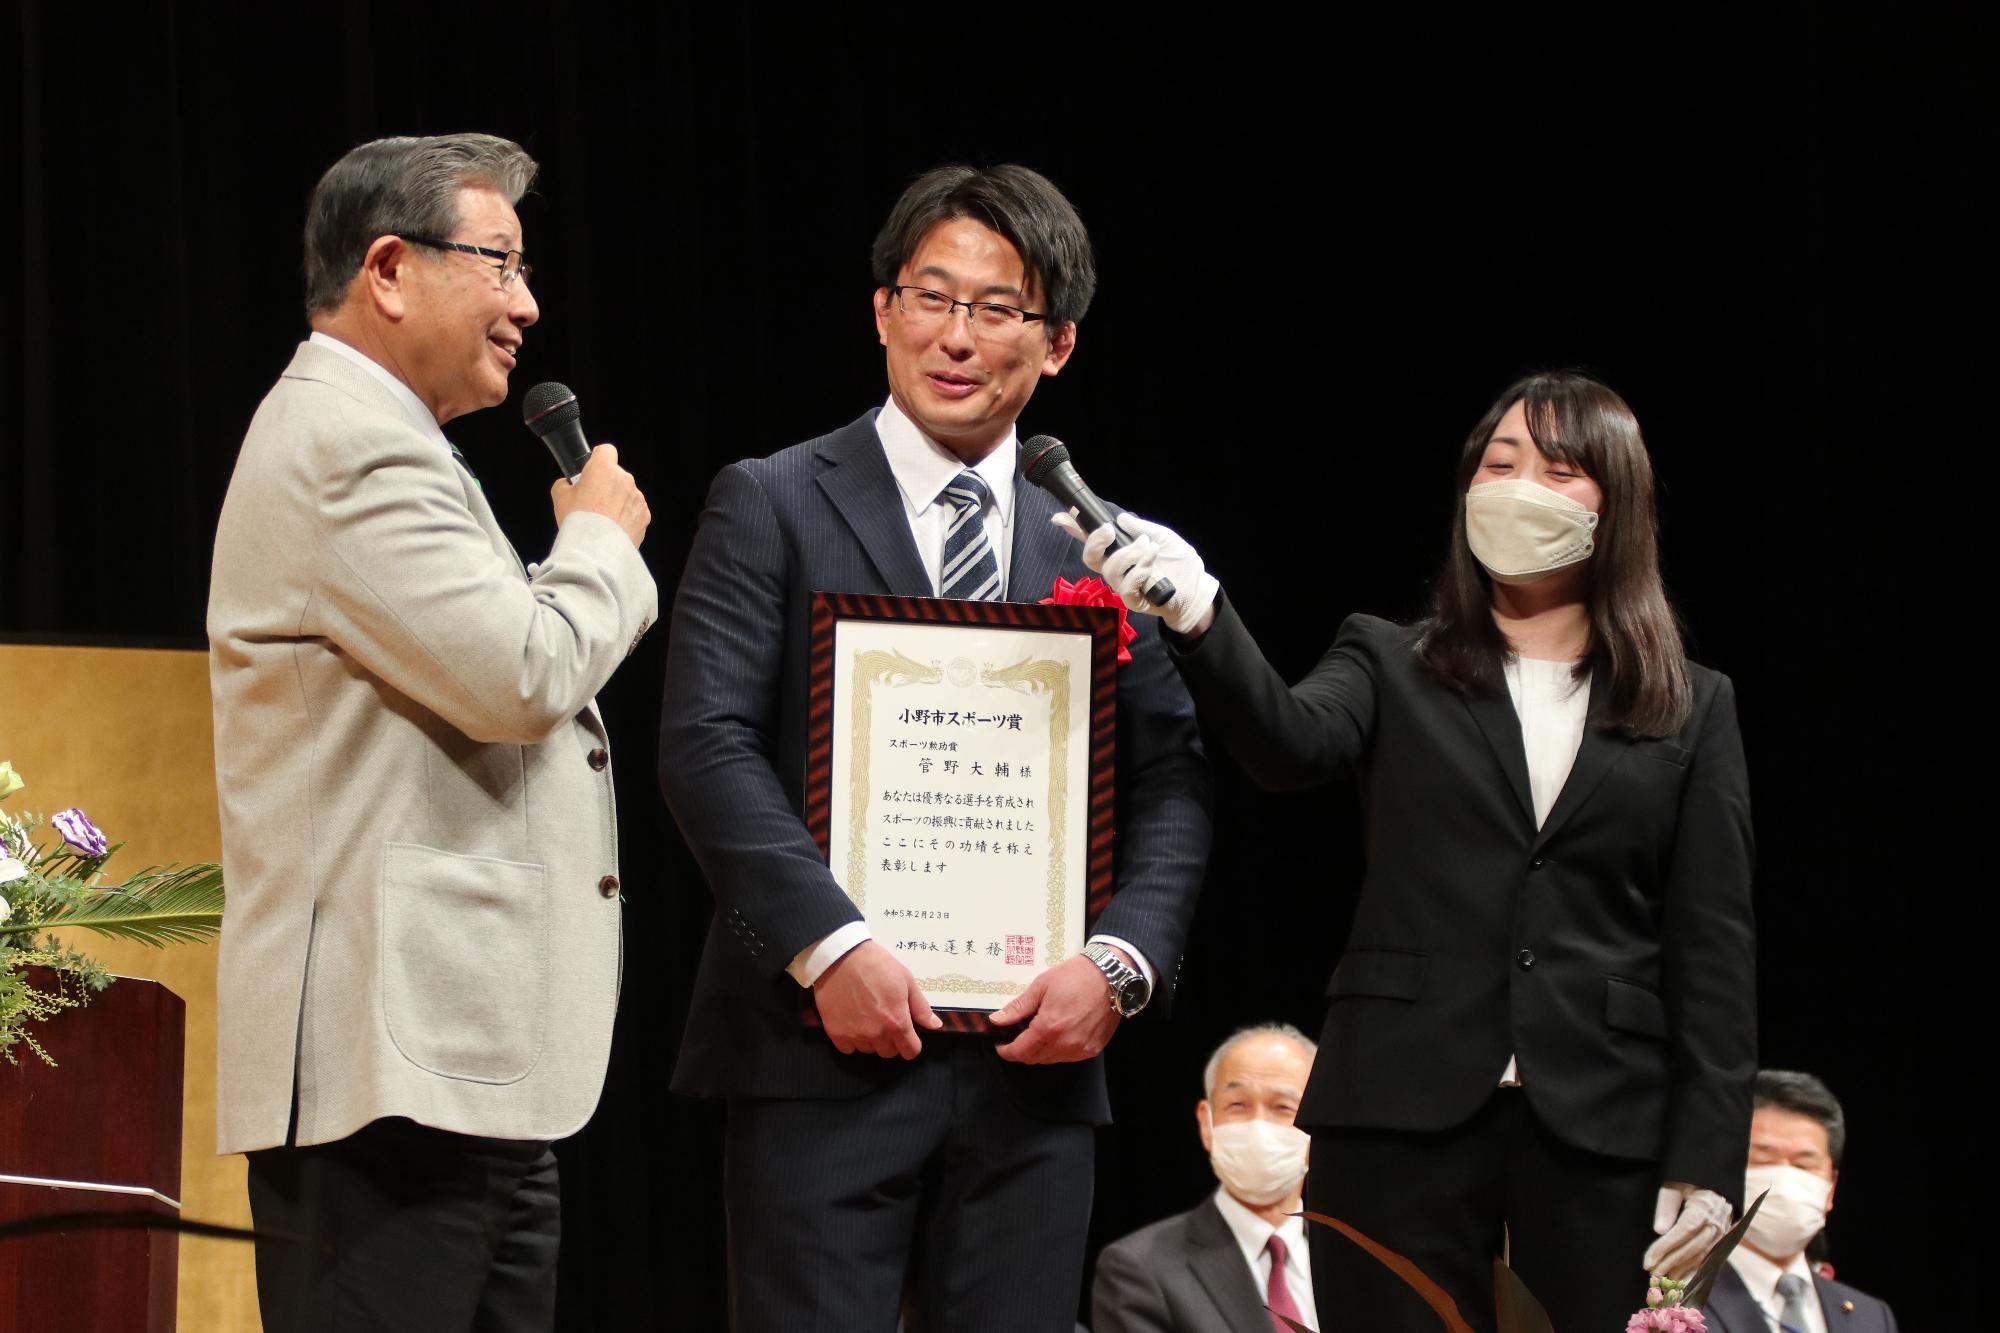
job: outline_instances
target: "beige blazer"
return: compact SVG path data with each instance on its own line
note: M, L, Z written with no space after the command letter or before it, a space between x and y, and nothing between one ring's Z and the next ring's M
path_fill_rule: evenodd
M605 1069L622 965L615 814L606 735L592 699L657 615L657 587L632 543L608 517L572 512L531 580L474 481L437 438L416 428L388 388L337 353L305 343L255 415L235 467L217 532L208 615L217 779L228 893L218 969L218 1151L244 1151L284 1144L296 1086L298 1144L325 1143L392 1114L464 1134L546 1140L576 1131L595 1109Z

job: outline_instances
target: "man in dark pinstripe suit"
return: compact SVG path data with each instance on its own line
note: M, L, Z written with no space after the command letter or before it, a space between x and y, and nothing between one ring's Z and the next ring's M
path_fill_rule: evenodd
M906 968L873 938L801 823L809 604L813 590L1039 601L1059 576L1085 577L1073 542L1049 523L1058 506L1015 470L1015 421L1039 381L1067 364L1096 279L1088 236L1069 202L1037 172L940 167L906 190L875 244L875 314L891 386L885 406L822 438L724 469L713 484L676 599L660 743L662 789L718 900L673 1086L680 1092L729 1100L726 1162L732 1323L739 1333L811 1329L889 1333L901 1312L911 1329L1020 1333L1073 1328L1092 1189L1093 1127L1110 1119L1099 1052L1159 986L1170 991L1210 844L1209 777L1188 699L1148 617L1118 678L1116 890L1083 953L1047 970L994 1017L1009 1038L943 1033ZM803 988L809 988L824 1029L802 1023Z

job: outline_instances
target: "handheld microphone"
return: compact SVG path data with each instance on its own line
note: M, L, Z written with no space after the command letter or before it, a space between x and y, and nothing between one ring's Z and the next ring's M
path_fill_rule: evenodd
M580 408L575 394L566 386L558 382L543 382L530 389L523 402L523 424L548 447L562 473L573 486L588 460L591 450L580 423Z
M1076 510L1086 533L1108 524L1113 528L1113 548L1124 547L1133 539L1115 523L1113 511L1088 488L1070 462L1069 452L1063 443L1051 436L1038 435L1021 442L1019 446L1020 467L1027 480L1052 494L1061 504ZM1156 606L1164 606L1173 600L1177 590L1170 580L1161 577L1143 591L1146 600Z

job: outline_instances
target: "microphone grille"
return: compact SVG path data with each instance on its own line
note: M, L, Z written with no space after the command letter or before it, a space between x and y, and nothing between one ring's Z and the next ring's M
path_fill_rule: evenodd
M574 393L563 383L550 381L537 384L528 391L523 402L523 422L538 437L545 436L551 431L576 421L580 416L580 407Z
M1056 467L1069 462L1069 451L1061 441L1049 435L1037 435L1021 442L1017 449L1021 468L1026 480L1040 487L1046 478Z

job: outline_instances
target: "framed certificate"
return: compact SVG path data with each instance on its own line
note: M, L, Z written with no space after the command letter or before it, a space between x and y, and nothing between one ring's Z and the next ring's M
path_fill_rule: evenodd
M1111 608L816 593L813 604L805 818L837 881L866 917L874 938L907 965L948 1028L986 1030L985 1016L1021 992L1037 973L1076 954L1112 889L1117 615Z

